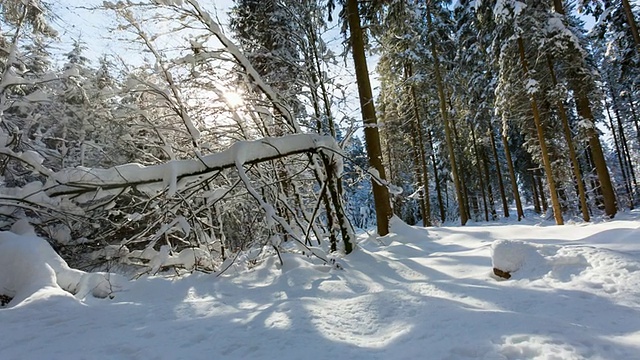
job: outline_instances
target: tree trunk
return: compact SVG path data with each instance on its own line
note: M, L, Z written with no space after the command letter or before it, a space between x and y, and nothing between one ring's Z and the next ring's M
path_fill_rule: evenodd
M635 204L635 193L638 186L631 158L627 140L622 121L621 117L619 113L619 104L616 97L614 89L611 89L611 93L612 97L614 113L618 123L619 137L620 135L622 153L627 165L629 176L633 183L631 194L632 203Z
M421 123L415 86L412 84L410 87L411 96L414 115L414 130L417 140L417 144L419 152L419 157L422 174L420 179L424 190L422 192L425 211L423 219L423 226L431 226L431 210L429 186L428 175L423 134ZM407 64L406 68L407 72L407 77L409 78L413 77L411 64Z
M486 191L485 190L485 182L483 178L483 162L481 159L480 154L478 149L477 140L475 135L475 131L471 126L471 132L473 144L474 153L476 160L476 166L478 173L479 187L480 187L483 203L483 208L485 217L485 221L489 222L489 208ZM487 185L488 183L488 177L487 179Z
M465 225L468 220L467 214L465 210L465 205L462 190L462 185L459 178L456 159L449 121L446 100L444 90L444 86L440 71L440 65L435 40L430 37L430 43L431 53L434 63L434 73L440 105L440 112L442 117L446 141L450 159L452 175L458 200L461 225ZM430 7L430 3L427 1L427 22L428 30L431 31L433 27L431 18ZM354 2L357 0L349 0Z
M363 35L359 17L358 0L347 0L346 2L349 27L351 39L350 43L355 67L360 103L364 126L365 141L370 165L376 170L380 179L386 180L385 171L382 162L382 154L376 116L365 53ZM372 180L374 200L376 213L378 235L383 236L389 233L389 220L392 215L388 190L385 184L380 184L377 180Z
M533 172L531 172L531 179L533 192L534 210L535 212L539 214L542 212L540 202L539 196L537 188L536 180Z
M516 207L518 219L519 222L524 216L522 205L517 184L517 181L512 159L508 143L507 137L503 134L501 136L505 153L506 160L507 162L509 175L512 188L512 192L516 203Z
M502 176L502 172L498 155L494 135L492 129L489 129L489 133L493 156L496 164L496 168L498 180L499 189L501 197L504 217L509 217L509 211L507 199L503 181Z
M544 192L542 176L539 169L536 169L537 182L538 186L538 191L540 198L541 205L544 212L546 213L546 212L548 208L548 203Z
M564 223L555 183L552 170L548 151L543 127L541 121L537 101L534 93L532 94L530 100L533 115L541 150L543 163L545 170L551 198L554 216L557 225L563 225ZM518 38L517 41L520 55L520 59L523 70L524 77L528 79L529 73L527 63L525 57L525 50L522 38Z
M431 161L434 174L434 178L437 195L438 202L441 221L444 223L446 219L446 214L444 205L443 200L440 179L438 173L436 158L434 153L433 140L432 142L431 130L427 129L426 133L429 146L430 154Z
M485 148L483 148L481 155L483 163L483 167L485 179L487 186L489 204L489 208L491 215L491 219L495 221L498 217L495 207L495 200L493 188L491 184L490 165L489 158Z
M622 175L629 204L628 205L631 210L634 207L630 180L628 176L627 177L626 161L623 161L622 154L619 137L616 132L616 128L613 121L613 117L610 111L610 107L608 103L605 98L605 106L610 124L610 129L613 135L616 152L617 157Z
M589 211L586 199L586 195L581 173L572 137L571 130L569 126L567 114L563 104L561 100L557 100L557 105L559 116L560 117L564 134L567 144L570 158L577 187L583 218L586 222L590 221ZM551 57L549 54L546 58L553 85L557 87L557 80Z

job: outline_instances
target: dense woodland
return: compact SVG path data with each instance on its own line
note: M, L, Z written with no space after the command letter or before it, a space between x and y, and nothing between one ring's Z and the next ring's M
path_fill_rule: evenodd
M27 218L69 262L82 267L134 266L144 272L156 272L171 259L173 265L191 270L221 271L240 256L252 260L296 249L330 262L334 252L351 252L356 228L376 226L380 236L388 233L388 221L394 214L407 223L432 226L450 222L465 223L547 214L560 225L569 220L609 217L639 204L640 98L640 41L636 21L640 16L637 4L628 0L478 0L474 1L236 0L230 10L228 27L222 26L206 0L150 0L107 2L93 10L118 21L110 32L114 52L93 60L86 55L92 44L65 35L54 26L61 20L46 0L0 0L0 211L3 228ZM119 48L141 53L140 61L118 56ZM378 90L371 87L372 73L381 82ZM587 32L584 21L587 17L596 21ZM60 52L60 44L71 44L71 50ZM377 59L377 68L370 68L367 59Z

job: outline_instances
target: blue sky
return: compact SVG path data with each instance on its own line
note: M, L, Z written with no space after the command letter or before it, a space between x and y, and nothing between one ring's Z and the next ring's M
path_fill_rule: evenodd
M60 33L60 37L66 40L70 39L79 39L88 45L86 56L94 60L98 58L103 54L110 54L114 52L125 55L129 51L125 49L123 45L119 44L114 40L108 39L113 35L110 30L117 25L115 18L112 13L98 9L105 0L58 0L53 5L53 11L56 17L53 21L53 25ZM231 0L215 0L213 5L206 8L212 12L216 10L218 16L223 23L227 22L226 12L234 2ZM71 44L65 44L66 48Z

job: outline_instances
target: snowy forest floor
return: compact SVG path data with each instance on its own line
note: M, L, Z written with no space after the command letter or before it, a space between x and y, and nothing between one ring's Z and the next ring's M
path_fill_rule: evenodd
M362 237L355 253L338 260L341 269L299 255L283 254L284 267L276 266L277 258L272 258L248 270L231 269L223 276L194 274L180 278L155 276L132 281L112 299L87 298L82 301L62 296L43 297L19 306L0 309L0 359L633 359L640 355L640 212L622 213L614 220L556 226L538 219L461 227L417 228L395 221L390 235L379 239ZM492 273L492 248L498 240L520 240L520 268L510 280L497 279Z

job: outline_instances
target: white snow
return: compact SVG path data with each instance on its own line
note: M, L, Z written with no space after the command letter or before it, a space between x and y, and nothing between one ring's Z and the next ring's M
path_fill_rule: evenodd
M22 287L23 294L35 289L50 296L0 309L0 359L42 358L47 359L487 359L636 359L640 353L640 213L622 213L613 220L555 226L539 219L455 227L427 228L410 227L394 219L390 235L380 238L362 236L355 252L328 266L316 258L282 252L283 267L276 256L246 256L222 275L197 273L179 278L172 276L146 276L130 283L128 291L114 293L114 299L74 299L56 286L56 263L39 238L26 234L0 233L0 289ZM511 280L497 279L491 272L495 264L513 272ZM160 264L172 258L155 254ZM196 257L191 251L177 257Z
M19 221L14 226L11 232L0 232L0 294L14 298L8 305L18 307L39 300L46 300L52 297L74 299L73 293L77 299L82 299L90 294L94 296L103 298L112 294L116 289L120 289L123 283L122 278L116 275L103 273L89 273L69 268L65 261L59 257L46 241L36 236L25 222Z

